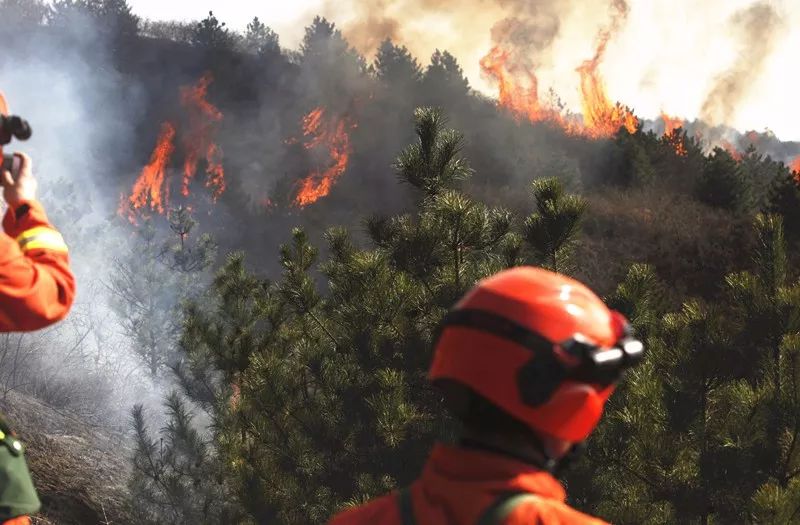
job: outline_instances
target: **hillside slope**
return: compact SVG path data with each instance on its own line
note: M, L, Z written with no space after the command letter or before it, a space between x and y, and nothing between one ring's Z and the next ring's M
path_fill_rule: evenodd
M36 400L12 391L4 398L0 398L0 410L28 447L28 459L43 506L42 512L32 520L37 524L56 525L80 524L85 525L107 523L119 524L135 522L126 507L126 482L131 467L127 459L131 455L128 437L123 433L97 427L65 412L56 411Z

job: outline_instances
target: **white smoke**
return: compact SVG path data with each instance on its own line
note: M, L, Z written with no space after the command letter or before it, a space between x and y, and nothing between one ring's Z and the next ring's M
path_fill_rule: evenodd
M70 249L71 263L79 286L74 307L66 320L53 328L24 337L39 349L33 379L36 392L75 387L70 395L86 396L85 402L87 413L96 409L98 416L115 419L120 426L124 426L130 409L136 401L159 406L163 393L162 387L155 388L138 366L129 342L122 334L116 317L109 307L108 282L114 256L130 238L130 232L114 227L116 184L112 169L130 159L134 127L132 116L142 107L143 93L137 86L126 84L113 69L103 50L108 48L89 20L77 21L73 27L81 45L62 46L51 34L37 40L27 39L5 50L0 58L0 89L5 93L11 112L27 119L33 128L33 137L27 142L15 142L5 147L6 151L23 151L31 155L39 185L39 196L51 220L62 233Z

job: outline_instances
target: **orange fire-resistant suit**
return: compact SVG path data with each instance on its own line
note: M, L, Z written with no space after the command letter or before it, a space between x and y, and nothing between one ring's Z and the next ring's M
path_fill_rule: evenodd
M35 201L29 201L7 211L3 221L4 234L0 234L0 332L30 331L46 327L65 317L69 310L75 295L75 281L70 269L67 247L61 235L49 222L41 205Z
M433 450L420 478L410 486L412 520L402 519L400 498L395 491L364 506L346 511L334 517L329 525L477 525L485 513L504 493L527 493L536 496L520 502L497 525L604 525L605 522L579 512L566 505L564 488L552 475L524 462L502 455L475 449L437 445Z
M51 325L66 316L74 299L76 282L70 269L67 247L61 235L49 222L41 205L35 201L27 201L9 209L3 220L4 233L0 233L0 332L20 332L36 330ZM30 525L29 515L37 512L41 505L32 482L23 454L23 447L4 423L0 423L0 517L3 525Z

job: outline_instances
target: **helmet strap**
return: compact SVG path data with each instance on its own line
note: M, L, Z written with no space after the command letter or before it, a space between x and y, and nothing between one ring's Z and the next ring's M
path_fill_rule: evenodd
M495 454L505 456L534 466L539 469L551 472L555 465L556 460L547 457L543 451L537 449L538 454L527 453L520 450L516 450L509 447L500 446L477 439L465 437L458 442L462 447L489 452Z
M587 447L585 442L575 443L564 456L558 458L549 456L540 440L536 439L534 451L527 451L512 447L507 447L494 443L490 443L475 437L463 437L459 442L462 447L485 451L515 459L534 466L555 476L559 476L579 459Z
M586 449L586 441L582 442L576 443L571 447L570 451L559 460L557 462L553 470L550 471L555 477L561 474L577 461L582 455Z

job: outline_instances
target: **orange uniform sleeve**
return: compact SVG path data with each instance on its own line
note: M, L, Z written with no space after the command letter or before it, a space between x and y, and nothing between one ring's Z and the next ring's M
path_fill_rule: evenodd
M0 233L0 332L29 331L46 327L64 318L72 305L75 293L75 280L70 268L67 247L61 235L49 222L41 205L35 201L30 201L8 210L3 220L4 233Z

